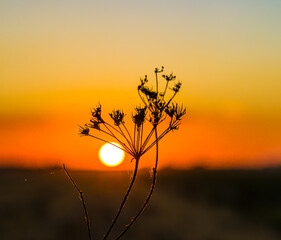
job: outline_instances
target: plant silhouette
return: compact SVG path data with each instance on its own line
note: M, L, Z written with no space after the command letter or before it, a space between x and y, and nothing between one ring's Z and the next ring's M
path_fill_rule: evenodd
M166 83L163 91L159 92L159 82L158 78L160 73L163 73L164 67L160 69L155 67L155 90L151 87L147 87L148 80L147 75L140 79L140 83L137 88L139 96L143 104L136 107L131 116L134 126L131 133L126 125L124 112L121 110L114 110L109 115L113 122L112 124L106 121L102 115L102 108L100 104L92 110L90 122L79 128L79 135L90 137L113 145L112 140L116 141L122 146L121 149L131 156L135 164L132 178L127 191L124 196L119 208L112 222L104 236L103 240L108 238L122 211L130 194L136 178L141 157L155 145L156 153L151 188L141 208L115 239L120 239L130 228L140 216L146 207L151 197L155 187L157 174L159 146L159 141L170 132L178 129L183 117L186 113L186 108L176 103L172 102L174 98L180 90L182 84L180 81L174 82L177 78L173 74L167 75L162 74L162 77ZM88 231L89 240L91 240L91 232L89 220L83 195L77 185L64 166L65 172L78 192L83 205ZM165 128L159 134L158 125L166 123ZM149 123L147 135L145 133L144 128L146 122ZM170 96L166 97L169 90L171 92ZM173 81L173 87L169 86ZM97 136L98 134L103 136Z

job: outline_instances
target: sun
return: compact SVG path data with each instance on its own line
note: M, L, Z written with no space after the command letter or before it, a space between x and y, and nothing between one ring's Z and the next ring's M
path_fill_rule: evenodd
M112 144L108 143L104 144L100 149L99 154L100 159L103 164L110 167L113 167L117 166L122 163L122 162L124 158L124 151L119 148L123 148L118 144L113 142L110 143Z

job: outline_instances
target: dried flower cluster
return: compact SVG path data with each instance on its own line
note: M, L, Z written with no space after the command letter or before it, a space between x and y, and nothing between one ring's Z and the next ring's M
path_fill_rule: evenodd
M130 223L126 225L124 229L115 239L120 239L139 217L147 205L155 186L158 160L158 142L168 133L174 130L178 130L180 124L183 116L186 112L186 108L172 101L181 88L182 83L179 81L176 82L176 78L173 74L167 75L161 75L166 82L163 91L159 91L158 75L164 71L164 66L161 69L155 68L156 89L147 86L148 80L147 76L140 80L140 83L137 89L143 104L143 106L137 106L131 116L134 126L131 132L127 127L125 121L125 113L121 110L113 110L109 115L113 122L112 124L106 121L102 114L102 109L100 104L90 112L92 116L90 122L81 127L79 132L81 136L86 136L94 138L110 144L114 141L120 144L123 150L130 155L135 162L135 167L133 176L128 189L113 221L103 239L107 239L121 212L125 204L133 186L137 174L140 157L153 147L156 146L156 157L153 172L153 176L151 188L144 203L137 214L132 218ZM162 122L166 122L165 130L158 134L158 127ZM144 132L144 124L147 122L150 126L150 132L149 130L145 136ZM96 136L101 133L107 138ZM170 92L169 97L167 97L169 90ZM168 86L173 83L173 86Z
M177 78L173 74L167 75L162 75L162 76L166 82L165 88L163 92L159 92L158 87L158 73L163 72L164 68L163 66L162 69L155 68L156 80L156 91L147 86L148 79L146 75L144 79L140 79L140 84L138 87L138 93L144 105L145 106L137 106L131 116L134 124L134 130L131 134L125 124L125 113L121 110L113 110L109 115L113 121L113 124L106 122L102 116L102 112L101 105L99 105L91 111L92 118L90 119L90 123L86 124L82 127L80 125L80 135L85 136L89 136L109 143L113 140L118 142L122 146L124 151L132 156L136 160L137 160L152 147L170 131L173 130L177 130L181 123L182 117L187 111L184 107L174 103L171 103L175 96L179 92L182 83L179 81L175 83L173 87L168 88L169 83L175 80ZM149 146L148 143L158 125L164 121L169 116L169 124L165 131L162 132ZM145 121L148 121L152 125L150 133L145 138L143 135L143 129ZM97 130L103 132L110 138L108 139L102 139L96 136L97 133L93 134L91 130ZM165 96L169 88L173 93L171 97L166 100Z

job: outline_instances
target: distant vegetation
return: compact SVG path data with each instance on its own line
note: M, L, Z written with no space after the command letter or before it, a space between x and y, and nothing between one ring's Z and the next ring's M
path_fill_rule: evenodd
M160 239L165 240L204 240L208 239L221 240L277 240L281 239L281 185L281 169L249 170L221 170L217 171L199 170L167 170L159 170L158 181L158 186L151 200L149 211L145 211L139 221L134 227L134 231L128 231L123 239L146 240ZM70 240L87 239L81 206L72 188L61 169L41 170L35 171L33 170L0 170L0 239L11 240L27 239L32 240L57 240L66 239ZM119 204L130 178L128 172L91 172L73 171L72 174L75 179L79 179L80 186L87 194L87 201L91 220L99 231L95 232L95 239L102 238L115 211ZM133 193L127 203L126 211L121 215L116 228L112 230L112 235L119 234L118 228L126 224L131 215L137 211L140 205L144 200L143 192L149 190L152 179L148 170L140 170Z

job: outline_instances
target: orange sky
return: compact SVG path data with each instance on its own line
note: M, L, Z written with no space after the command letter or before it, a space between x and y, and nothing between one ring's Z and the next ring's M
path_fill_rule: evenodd
M77 1L49 1L43 4L33 0L23 2L17 0L0 3L0 26L2 30L0 44L0 165L39 167L60 164L64 162L71 167L91 169L107 169L98 161L98 151L102 144L96 140L78 137L78 124L89 122L90 108L100 102L104 107L104 112L109 113L112 109L121 108L126 112L128 121L133 108L140 103L136 89L140 78L147 74L153 83L153 67L166 66L165 73L173 72L184 83L181 91L175 100L187 106L188 112L179 131L169 134L160 145L160 166L185 167L198 166L221 167L254 167L280 165L281 157L281 72L280 68L281 60L281 4L276 1L215 1L168 1L164 3L156 1L143 1L137 4L127 0L115 3ZM151 166L153 151L143 159L142 166ZM116 169L126 169L130 165L128 156L125 162Z

